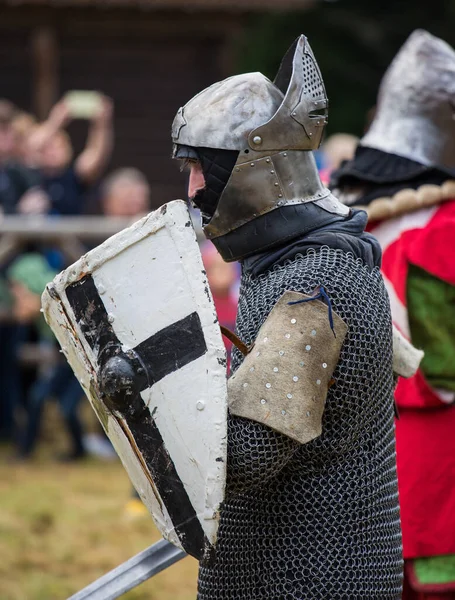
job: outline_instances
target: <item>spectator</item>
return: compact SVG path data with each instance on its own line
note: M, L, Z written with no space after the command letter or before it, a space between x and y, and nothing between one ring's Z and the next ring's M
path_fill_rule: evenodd
M17 162L15 147L16 138L14 128L14 123L18 113L15 107L8 100L0 99L0 213L9 214L14 213L21 197L31 188L38 183L38 178L36 173ZM1 387L0 410L0 437L10 439L13 433L14 425L14 407L20 403L21 393L21 380L16 357L16 349L24 332L22 328L18 327L7 318L7 314L2 310L2 320L0 324L0 375ZM2 309L5 308L5 296L2 303Z
M100 106L91 119L86 148L73 162L73 152L69 136L63 129L71 120L71 112L67 102L63 99L54 106L47 121L36 127L29 137L28 156L42 172L41 192L38 196L34 191L23 198L19 204L18 210L22 213L46 213L68 215L81 213L83 205L82 199L89 186L93 185L102 174L111 156L113 141L112 115L113 109L111 100L100 95Z
M26 332L12 320L12 297L4 277L0 274L0 400L0 440L10 441L14 438L15 426L15 417L17 408L22 402L22 386L24 382L17 359L18 349Z
M34 116L26 112L18 110L15 114L12 121L12 126L14 138L13 153L13 160L28 167L34 167L32 157L30 154L29 139L32 132L37 126L37 122Z
M15 113L15 107L8 100L0 99L0 161L3 165L12 158L14 145L14 132L12 127L12 123Z
M150 189L146 178L138 169L132 168L123 168L115 171L106 177L101 187L101 200L102 210L104 214L109 216L128 217L128 216L137 217L147 213L150 209Z
M72 450L62 457L66 460L76 460L84 457L85 452L82 439L82 427L77 414L79 404L83 396L83 392L78 381L64 358L39 377L31 387L27 404L29 413L27 423L19 444L19 458L28 458L35 449L38 438L42 412L45 402L52 397L58 400L72 440ZM56 274L48 265L45 259L37 253L28 253L15 260L8 270L7 274L13 299L13 314L19 323L35 323L40 334L41 340L50 343L55 343L51 332L47 326L40 311L41 303L40 298L45 286Z
M4 99L0 99L0 211L6 214L14 213L20 199L24 194L28 190L38 183L38 178L36 173L20 164L15 161L15 135L13 124L16 114L16 109L11 103Z

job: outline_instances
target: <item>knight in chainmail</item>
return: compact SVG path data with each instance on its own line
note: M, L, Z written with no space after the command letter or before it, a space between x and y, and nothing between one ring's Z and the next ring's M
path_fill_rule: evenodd
M327 394L321 434L304 444L255 418L240 417L231 409L228 425L228 475L215 558L200 563L198 600L398 600L401 596L402 566L400 525L395 462L391 315L388 298L379 269L382 254L375 238L364 232L366 213L345 208L320 182L312 151L319 146L327 115L328 104L322 78L308 41L302 35L287 52L274 83L259 73L236 76L216 84L197 95L178 112L173 125L174 156L191 164L189 196L201 210L204 231L226 261L239 260L243 266L236 332L244 343L251 346L280 298L291 290L311 300L316 290L322 290L334 314L346 324L346 333ZM235 350L232 367L233 374L240 372L243 356ZM311 355L317 345L317 330L313 329L314 342L308 343L301 352ZM305 365L303 354L289 358L296 369ZM270 401L279 402L271 388Z

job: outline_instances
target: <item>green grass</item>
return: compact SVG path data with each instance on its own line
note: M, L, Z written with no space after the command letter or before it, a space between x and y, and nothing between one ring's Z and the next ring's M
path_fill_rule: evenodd
M9 464L6 460L8 449L0 450L0 600L63 600L119 564L158 540L160 536L149 516L131 521L125 516L125 507L130 495L129 481L120 463L108 463L91 460L69 465L58 464L45 454L27 464ZM197 562L188 557L122 597L131 600L194 600L196 594Z

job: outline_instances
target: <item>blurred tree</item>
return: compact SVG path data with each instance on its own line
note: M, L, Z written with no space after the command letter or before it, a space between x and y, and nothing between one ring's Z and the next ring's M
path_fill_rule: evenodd
M273 79L283 55L294 39L302 32L308 37L323 75L330 103L328 133L345 132L361 135L367 122L367 113L374 106L380 80L391 60L412 31L417 28L423 28L455 46L455 31L453 27L455 16L455 2L450 0L320 0L313 7L303 12L283 13L251 16L248 25L240 42L237 62L238 72L260 71Z

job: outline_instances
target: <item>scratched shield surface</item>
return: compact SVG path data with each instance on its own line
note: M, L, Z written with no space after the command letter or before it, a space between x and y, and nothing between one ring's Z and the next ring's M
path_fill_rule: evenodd
M226 474L226 425L227 421L226 358L215 310L188 210L184 202L178 200L169 203L103 243L56 277L43 294L43 307L45 316L140 496L152 515L163 537L198 559L207 554L216 543L220 505L223 500ZM124 358L134 373L135 391L127 397L127 406L119 410L112 406L100 381L100 373L112 356Z

